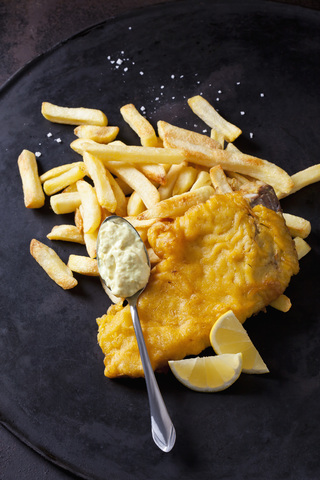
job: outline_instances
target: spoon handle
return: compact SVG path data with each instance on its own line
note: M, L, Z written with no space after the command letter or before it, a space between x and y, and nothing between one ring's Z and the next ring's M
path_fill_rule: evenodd
M167 410L151 365L144 338L137 310L136 304L130 304L130 308L133 324L143 366L149 401L151 420L151 428L154 441L159 448L165 452L169 452L173 447L175 442L176 436L175 430Z

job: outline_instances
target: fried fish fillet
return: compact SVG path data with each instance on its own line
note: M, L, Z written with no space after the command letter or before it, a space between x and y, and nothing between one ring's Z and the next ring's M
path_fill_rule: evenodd
M153 268L148 285L139 298L138 307L142 327L153 370L161 369L167 365L168 360L181 359L188 355L197 355L209 345L209 331L219 316L231 309L241 322L258 312L285 291L292 275L298 273L299 267L295 247L281 214L262 205L251 206L242 193L236 192L222 195L214 195L204 203L192 207L184 215L173 220L168 219L154 224L148 231L149 243L161 261ZM126 376L135 377L143 376L143 370L132 324L129 307L118 304L110 307L107 313L97 320L99 326L98 341L105 356L105 376L110 377Z

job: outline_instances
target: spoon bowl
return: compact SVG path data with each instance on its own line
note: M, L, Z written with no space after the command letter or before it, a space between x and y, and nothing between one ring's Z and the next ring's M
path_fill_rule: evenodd
M132 295L126 298L129 305L133 324L145 377L149 402L151 421L151 426L152 436L155 443L162 451L167 452L171 451L175 443L176 437L176 432L167 410L151 365L142 330L137 308L137 302L140 295L146 287L147 281L145 286ZM135 228L126 220L115 215L106 218L102 224L100 229L105 222L111 221L117 219L117 222L125 222L135 233L143 245L145 251L148 264L150 269L150 260L144 244ZM113 302L118 301L119 297L115 296L107 284L106 280L100 275L101 280L104 290ZM101 240L99 229L97 244L97 259L99 273L101 266L101 259L99 255L99 251Z

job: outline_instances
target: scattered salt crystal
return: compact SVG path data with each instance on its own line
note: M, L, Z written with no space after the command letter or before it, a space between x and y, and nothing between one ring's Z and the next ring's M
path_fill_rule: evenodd
M236 85L240 85L240 82L237 82Z
M141 74L139 75L144 75L144 72L142 71L138 72Z
M125 73L126 72L128 71L128 67L126 67L123 69Z
M204 128L203 133L207 133L207 129L205 129Z
M244 111L240 111L240 115L245 115L245 112Z
M128 30L131 30L132 29L131 25L129 28L128 26Z
M58 143L61 143L62 142L61 138L58 138L54 140Z
M254 135L252 134L254 133L250 132L250 138L252 139Z
M111 60L110 63L113 64L116 62L113 60Z
M159 88L163 89L164 87L164 85L160 85L162 86Z
M106 59L111 60L111 56L110 55L106 57L108 58Z
M264 97L264 93L260 93L260 97Z
M47 136L48 138L52 136L52 133L50 132L46 134L48 135Z
M218 98L217 96L216 101L219 101L219 97Z
M141 106L140 109L141 111L145 111L145 107L143 106Z
M171 76L171 79L174 79L175 77L175 75L173 73Z
M159 97L157 97L156 96L155 101L159 101Z
M175 96L173 96L172 99L173 101L175 98Z
M184 76L185 75L180 75L180 78L183 78Z
M223 92L220 90L218 90L218 93L221 94Z
M123 62L123 60L119 58L118 58L116 62L118 64L116 65L121 65Z
M42 156L41 155L41 152L37 152L39 151L35 152L35 156L38 157Z

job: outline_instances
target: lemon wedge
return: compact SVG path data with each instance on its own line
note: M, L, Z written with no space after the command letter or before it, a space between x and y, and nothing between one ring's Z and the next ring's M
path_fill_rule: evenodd
M217 354L236 353L241 352L243 356L242 371L246 373L253 373L260 374L269 372L267 367L256 348L253 344L248 334L243 326L231 310L220 317L213 326L210 333L210 341L213 348Z
M202 392L217 392L226 389L238 379L242 369L242 353L228 354L205 357L197 357L173 361L169 361L169 365L174 375L179 381L190 389Z

